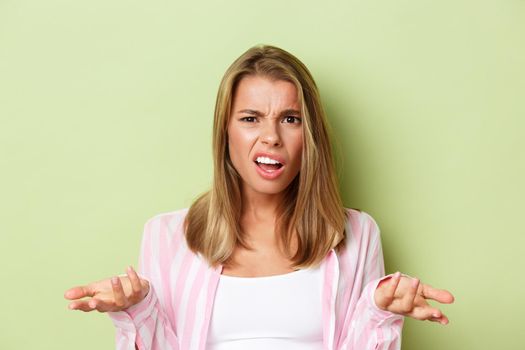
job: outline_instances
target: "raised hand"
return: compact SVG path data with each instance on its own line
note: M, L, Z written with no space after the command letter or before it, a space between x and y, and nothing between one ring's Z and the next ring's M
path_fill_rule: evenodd
M396 272L391 278L381 281L376 290L374 297L376 305L381 309L405 316L420 320L428 320L445 325L449 323L448 318L438 309L428 304L427 299L431 299L441 303L449 304L454 302L454 298L452 294L446 290L436 289L426 284L420 283L419 279L402 275L400 272Z
M117 311L121 311L143 300L149 291L149 283L145 280L140 278L131 266L129 266L125 275L117 276L88 284L88 285L75 287L68 290L63 294L66 299L73 300L69 305L69 309L87 312L97 310L100 312Z

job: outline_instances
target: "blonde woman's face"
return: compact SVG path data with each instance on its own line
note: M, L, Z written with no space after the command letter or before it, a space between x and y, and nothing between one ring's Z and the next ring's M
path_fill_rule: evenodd
M245 76L238 84L233 99L231 113L228 125L228 147L231 160L235 168L242 178L244 191L251 191L268 194L276 194L284 191L300 171L303 142L301 106L297 96L297 90L294 84L283 80L271 80L265 77L257 76Z

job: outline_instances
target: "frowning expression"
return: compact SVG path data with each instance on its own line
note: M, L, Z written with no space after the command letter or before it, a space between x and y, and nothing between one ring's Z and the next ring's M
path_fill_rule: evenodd
M228 150L233 165L243 180L243 190L252 190L259 193L274 194L282 192L300 172L303 143L303 124L300 101L297 95L297 89L293 83L282 80L273 80L266 77L255 75L243 77L238 84L233 96L231 112L228 124Z

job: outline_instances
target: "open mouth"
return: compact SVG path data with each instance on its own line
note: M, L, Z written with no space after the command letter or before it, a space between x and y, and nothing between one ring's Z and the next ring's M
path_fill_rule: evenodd
M259 163L261 162L254 161L255 164L264 171L271 172L275 171L279 169L283 166L281 163L273 164Z

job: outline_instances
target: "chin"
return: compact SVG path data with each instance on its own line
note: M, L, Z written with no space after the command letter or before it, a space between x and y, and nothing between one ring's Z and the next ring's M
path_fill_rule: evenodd
M281 187L271 186L259 186L257 187L253 187L253 190L258 193L263 194L276 194L280 193L285 189Z
M270 194L278 194L283 192L289 187L292 182L293 181L291 181L284 184L279 184L273 183L265 184L261 184L257 186L252 186L253 190L259 193Z

